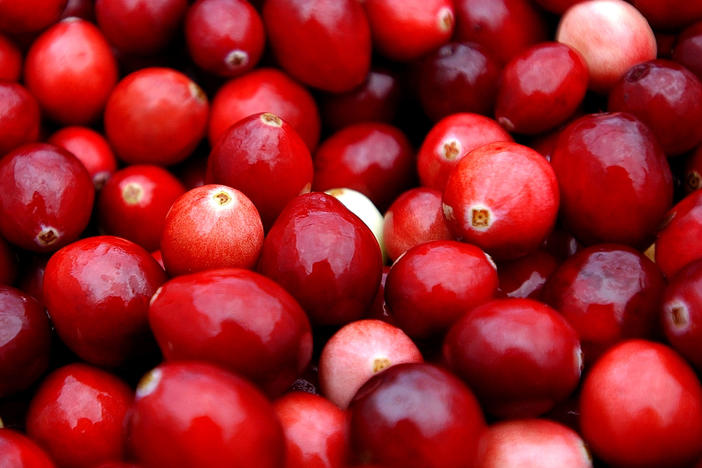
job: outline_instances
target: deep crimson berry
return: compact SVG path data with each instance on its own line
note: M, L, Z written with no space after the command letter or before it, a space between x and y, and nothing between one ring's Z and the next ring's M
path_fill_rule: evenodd
M0 35L0 80L16 82L20 79L22 68L22 54L18 47L7 37L1 34Z
M558 259L553 255L544 250L540 249L532 252L520 258L510 261L502 262L498 265L499 283L498 295L503 295L507 297L520 298L528 298L540 300L543 288L549 278L558 267L559 263Z
M693 153L688 156L685 165L683 177L683 187L686 193L688 194L698 189L702 188L702 144Z
M655 251L655 262L665 275L670 278L683 267L694 260L702 257L702 245L699 241L702 230L702 191L697 190L688 195L675 205L665 216L665 220L658 233Z
M21 1L11 0L0 0L0 31L16 34L29 33L33 33L41 30L56 22L59 18L68 0L25 0Z
M0 285L12 285L17 277L18 263L15 254L6 241L0 236Z
M632 0L632 4L639 10L654 28L662 30L672 30L679 29L695 22L702 20L702 4L683 0L666 0L662 2L657 0Z
M103 186L105 182L117 169L117 162L113 152L103 135L87 127L73 126L71 127L65 127L57 131L48 138L47 142L63 148L72 153L81 161L86 168L93 181L95 188L99 190Z
M94 0L68 0L65 8L62 13L61 20L70 17L78 17L90 21L95 22L95 9Z
M686 28L677 36L672 55L673 59L695 73L698 78L702 81L702 20Z
M15 430L4 428L0 428L0 458L3 462L3 468L56 468L56 466L45 451L31 439L25 435Z
M31 143L38 140L40 127L40 113L39 106L34 96L18 83L0 81L0 156L24 144Z

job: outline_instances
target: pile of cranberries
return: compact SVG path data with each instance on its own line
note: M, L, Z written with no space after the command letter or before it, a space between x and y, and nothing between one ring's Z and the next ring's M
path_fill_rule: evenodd
M702 468L702 6L701 0L0 0L0 468Z

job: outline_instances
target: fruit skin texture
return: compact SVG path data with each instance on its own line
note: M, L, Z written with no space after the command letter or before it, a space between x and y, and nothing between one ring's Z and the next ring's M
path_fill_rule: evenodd
M394 366L370 379L357 393L351 405L351 433L352 443L361 461L377 463L389 468L461 468L473 466L478 447L479 439L485 427L481 409L469 388L453 375L437 366L421 363L407 363Z
M308 319L303 310L285 290L269 279L252 271L241 269L220 269L179 276L165 283L152 298L149 308L149 323L166 360L202 360L218 364L258 384L267 394L275 396L283 393L308 366L312 352L312 336Z
M272 50L282 68L294 78L309 86L332 92L342 92L347 91L362 83L370 69L371 49L370 29L366 15L361 4L353 0L267 0L263 7L263 18Z
M702 190L698 190L689 194L679 202L666 214L664 222L658 233L655 252L655 262L667 278L671 278L678 271L686 265L702 256L702 245L699 241L702 230Z
M100 190L106 181L117 169L117 162L113 152L103 135L87 127L77 126L69 126L58 130L48 138L47 142L63 148L74 154L88 170L96 190Z
M263 394L247 381L214 365L199 362L187 361L161 364L146 375L139 384L128 424L128 445L136 460L146 468L168 467L177 468L196 468L200 467L221 468L283 468L285 441L281 426L272 407Z
M34 96L18 83L0 81L0 156L24 144L31 143L38 140L40 127L40 113L39 106Z
M31 402L27 416L27 434L48 451L59 466L68 466L78 468L89 468L103 461L123 459L125 452L126 433L124 428L128 410L132 404L133 396L132 390L123 382L112 374L84 364L70 364L56 370L43 381Z
M44 450L31 439L18 431L6 428L0 428L0 457L3 461L3 468L55 468L56 466Z
M81 162L69 152L53 145L41 143L31 143L20 147L5 155L0 161L0 186L7 188L0 193L0 232L9 242L26 249L39 252L48 252L56 250L78 238L88 223L93 205L94 195L93 184L87 171Z
M647 247L672 202L673 190L671 171L665 156L650 130L632 115L625 113L603 113L586 115L574 121L561 133L551 158L551 164L556 174L561 196L561 216L565 227L585 244L608 242L624 244L640 248Z
M623 467L672 467L685 466L698 458L702 449L699 442L702 438L702 388L696 375L687 363L671 349L661 344L642 340L631 340L622 343L611 349L601 357L585 378L580 399L581 425L583 436L595 455L610 464Z
M55 253L47 264L43 281L44 302L58 334L66 345L85 361L102 366L117 366L143 351L142 346L150 340L147 317L149 300L166 278L164 271L145 249L129 241L111 236L97 236L76 241Z

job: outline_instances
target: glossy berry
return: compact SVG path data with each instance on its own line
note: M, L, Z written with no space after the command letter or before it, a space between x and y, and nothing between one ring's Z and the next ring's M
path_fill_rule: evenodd
M72 153L83 163L92 179L94 185L97 190L101 189L106 181L117 169L117 162L114 153L103 135L87 127L71 126L58 130L48 138L47 142L63 148Z
M13 0L2 0L0 3L0 31L16 34L31 33L39 31L58 21L63 10L67 2L66 0L31 0L18 2Z
M18 83L0 81L0 156L24 144L31 143L38 140L40 127L40 113L39 106L33 95Z
M668 0L665 2L661 2L654 0L633 0L632 3L646 18L651 25L658 30L671 30L678 29L695 22L702 21L702 5L695 2L689 2L682 0Z
M55 468L56 466L47 453L35 442L24 434L16 430L5 428L0 428L0 456L6 468L24 468L28 467L37 468Z
M702 244L698 243L699 235L702 230L702 191L697 190L689 194L674 206L666 215L663 224L660 229L656 240L655 261L658 266L665 275L670 278L683 267L694 260L702 257Z
M556 257L545 250L539 249L517 259L500 263L498 267L499 281L499 295L516 298L528 298L540 300L544 286L549 278L559 266L559 261Z

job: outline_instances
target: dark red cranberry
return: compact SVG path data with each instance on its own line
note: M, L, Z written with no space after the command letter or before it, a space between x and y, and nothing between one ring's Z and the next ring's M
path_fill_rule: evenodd
M678 36L673 49L672 58L677 62L681 64L694 73L702 81L702 20L691 25L682 31Z
M582 247L575 237L569 232L557 225L551 232L544 242L543 249L561 261L562 261L571 256L581 249Z
M0 80L14 82L19 81L22 70L22 54L18 47L7 37L1 34L0 35Z
M663 2L656 0L632 0L632 4L645 16L648 21L654 28L662 30L676 30L698 21L702 21L702 4L683 0L667 0Z
M50 256L44 255L33 255L23 261L22 270L17 282L18 288L24 292L37 300L44 305L43 292L43 279L47 262Z
M63 148L72 153L83 163L92 179L96 190L102 188L105 182L117 169L117 162L113 152L103 135L87 127L73 126L71 127L65 127L57 131L48 138L47 142Z
M534 0L538 5L551 12L558 14L562 14L569 8L575 4L585 0Z
M72 17L76 17L95 22L95 4L94 0L67 0L66 6L61 15L61 19Z
M46 452L34 441L22 433L15 430L4 428L0 428L0 458L3 462L4 468L56 468L56 466Z
M658 233L655 250L655 262L666 277L670 278L683 267L694 260L702 257L702 243L698 242L702 234L702 191L697 190L688 195L679 202L666 214L664 223Z
M388 272L389 274L390 266L384 264L380 284L374 300L364 317L368 319L380 320L396 327L396 323L390 312L385 299L384 290Z
M540 300L544 286L549 278L558 267L559 263L556 257L544 250L540 249L532 252L523 257L513 260L500 263L498 267L499 281L499 290L498 295L515 298L528 298Z
M0 0L0 31L14 34L33 33L43 29L58 21L66 5L67 0L25 0L21 1L11 0Z
M38 140L40 127L40 115L39 106L34 96L18 83L0 81L0 156L24 144L31 143Z
M683 187L686 193L688 194L698 189L702 188L702 144L694 152L687 157L687 159L684 170L683 181Z
M6 241L0 236L0 285L12 285L17 277L18 267L18 263L15 254Z

